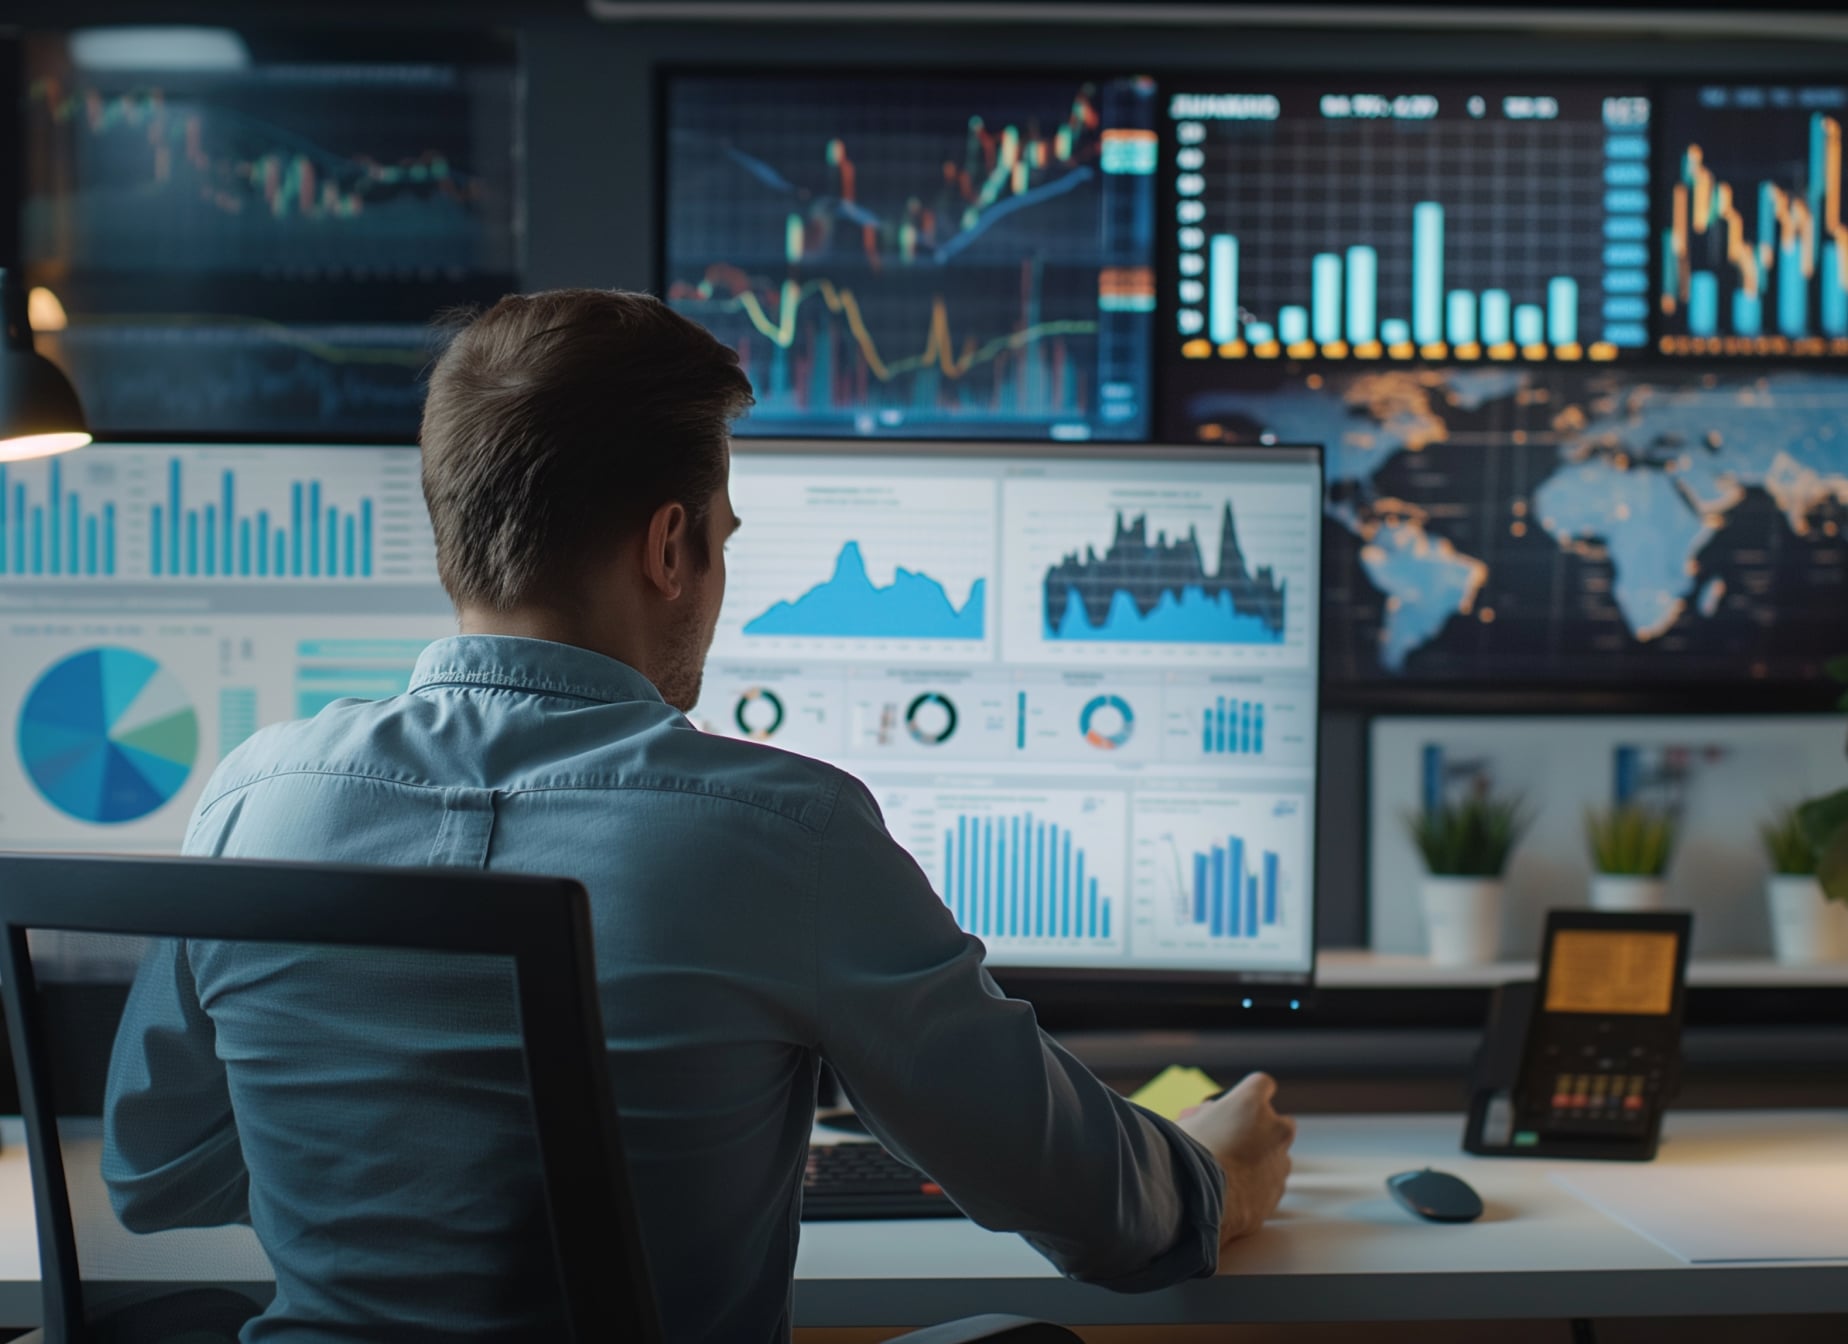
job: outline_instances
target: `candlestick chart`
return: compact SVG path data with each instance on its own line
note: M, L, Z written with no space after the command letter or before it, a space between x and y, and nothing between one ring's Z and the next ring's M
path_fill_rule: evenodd
M1667 141L1676 156L1674 176L1665 183L1659 290L1662 352L1673 355L1848 356L1848 223L1842 206L1843 126L1848 120L1848 87L1709 86L1679 90L1668 104Z
M414 431L427 343L400 337L447 307L492 299L517 286L514 75L510 49L452 61L395 62L361 44L336 59L263 45L260 59L228 68L97 69L72 62L64 38L44 36L27 43L25 196L22 235L28 281L51 290L69 321L50 353L73 374L99 428L130 433L178 428L267 434L284 402L297 433L394 433Z
M689 76L669 85L665 267L668 300L737 348L759 396L745 432L1000 434L1128 438L1146 432L1147 359L1152 320L1153 90L1144 80L1106 82L813 79Z

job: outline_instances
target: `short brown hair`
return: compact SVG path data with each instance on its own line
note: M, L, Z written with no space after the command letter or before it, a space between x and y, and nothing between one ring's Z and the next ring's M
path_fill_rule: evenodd
M455 603L505 610L533 600L549 589L569 603L587 563L641 527L664 503L683 503L703 543L709 500L725 481L730 425L754 400L735 352L651 295L610 290L562 289L505 298L461 328L433 369L421 424L422 484L434 531L440 580Z

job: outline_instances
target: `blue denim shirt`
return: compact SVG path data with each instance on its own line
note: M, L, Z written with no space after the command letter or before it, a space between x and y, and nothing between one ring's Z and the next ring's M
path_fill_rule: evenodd
M787 1338L800 1190L820 1060L830 1061L874 1134L930 1174L982 1226L1019 1232L1068 1275L1123 1290L1153 1289L1213 1270L1222 1182L1212 1156L1172 1125L1123 1100L1039 1030L1029 1005L1003 996L920 869L889 835L868 790L841 770L773 748L699 733L634 669L581 648L524 639L464 635L429 647L406 694L379 702L348 701L254 736L220 765L191 822L187 852L228 857L465 867L574 876L590 891L601 1001L622 1132L664 1322L671 1338L762 1341ZM278 1272L278 1302L245 1335L258 1340L389 1339L516 1339L536 1328L505 1288L523 1274L544 1275L515 1248L533 1242L530 1138L508 1129L509 1049L438 1054L402 1023L383 1041L373 1005L409 983L386 960L327 994L313 953L194 944L157 949L135 984L111 1066L104 1168L119 1215L137 1229L250 1220ZM416 985L418 1010L433 1026L491 1036L505 986L438 977Z

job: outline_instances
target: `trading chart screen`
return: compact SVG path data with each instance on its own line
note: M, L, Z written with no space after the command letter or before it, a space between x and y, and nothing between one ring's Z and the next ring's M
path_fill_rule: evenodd
M40 348L72 374L93 425L103 432L411 437L421 404L421 375L433 356L430 320L446 307L492 299L518 287L515 71L510 46L460 37L399 47L388 39L291 41L223 30L157 30L134 47L108 46L96 32L34 37L27 42L25 253L30 284L41 288Z
M741 433L1133 439L1146 437L1155 300L1152 269L1157 142L1154 86L1148 80L973 79L821 75L720 77L686 74L666 84L664 294L740 351L759 398Z
M730 545L728 588L694 721L698 727L834 761L869 783L896 838L915 856L962 927L984 939L996 964L1117 972L1203 972L1298 984L1312 971L1321 488L1314 449L1227 454L1192 449L890 443L830 451L824 442L739 443L731 484L746 521Z
M1181 87L1165 95L1167 132L1174 145L1166 205L1177 241L1177 274L1165 279L1174 304L1168 350L1185 364L1293 360L1606 360L1645 345L1649 282L1649 101L1638 89L1492 85L1377 86L1356 81L1340 85Z
M1843 126L1848 120L1848 84L1826 85L1711 85L1676 89L1663 100L1663 141L1672 159L1658 191L1663 221L1659 291L1662 351L1672 355L1848 356L1848 223L1843 210Z

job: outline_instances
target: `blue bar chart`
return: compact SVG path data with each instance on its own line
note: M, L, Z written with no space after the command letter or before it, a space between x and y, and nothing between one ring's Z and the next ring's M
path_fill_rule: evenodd
M1262 756L1265 751L1265 706L1262 702L1221 696L1216 698L1215 704L1203 711L1202 750L1210 755Z
M944 873L943 898L964 930L984 938L1078 939L1107 940L1112 937L1113 901L1102 896L1096 865L1072 830L1029 813L958 815L943 834Z
M36 469L0 464L0 576L19 578L74 577L114 577L117 571L117 519L114 501L93 502L80 488L67 485L64 461L54 457Z
M1213 938L1255 938L1266 928L1278 924L1279 855L1273 850L1256 851L1236 834L1202 852L1193 853L1192 924L1207 930Z
M177 578L218 578L369 579L373 575L375 508L372 498L360 497L342 509L317 478L289 482L286 511L240 508L238 469L228 467L216 473L214 501L190 507L184 502L188 487L183 460L176 456L167 462L165 502L149 504L147 519L151 576Z
M1308 958L1313 940L1308 892L1310 799L1294 789L1280 792L1234 791L1150 795L1137 799L1133 827L1133 883L1138 905L1138 938L1146 923L1151 941L1173 954L1197 956L1203 964L1288 965Z
M1221 96L1176 94L1169 113L1176 148L1172 197L1178 246L1173 277L1177 352L1183 359L1408 360L1608 360L1648 342L1649 101L1629 91L1582 88L1541 93L1450 86L1411 93L1353 95L1302 86ZM1494 192L1471 189L1477 179L1497 182Z

